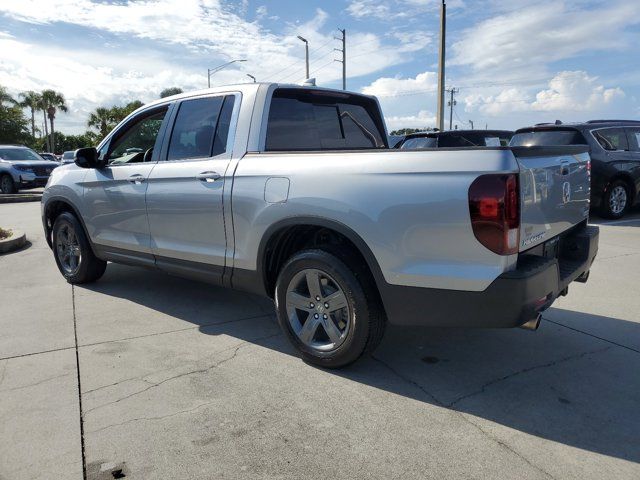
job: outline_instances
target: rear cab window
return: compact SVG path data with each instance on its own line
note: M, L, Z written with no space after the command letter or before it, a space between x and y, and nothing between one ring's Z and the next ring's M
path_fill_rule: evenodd
M387 148L385 131L376 101L364 96L317 90L279 88L275 90L271 101L267 123L265 151L312 151L335 150L375 149Z
M553 146L576 145L587 145L587 142L583 135L580 131L573 129L555 129L551 130L536 130L521 132L517 132L512 138L510 142L510 146Z

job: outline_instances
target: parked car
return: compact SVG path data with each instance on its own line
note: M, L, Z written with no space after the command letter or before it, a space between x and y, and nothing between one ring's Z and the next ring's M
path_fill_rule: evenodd
M56 169L41 201L44 231L62 276L74 285L100 279L109 261L151 267L171 273L272 297L282 330L306 360L327 367L342 367L374 349L382 337L386 322L399 325L537 328L541 314L574 280L586 281L598 247L598 228L588 226L589 178L587 146L413 151L388 149L384 120L375 97L320 88L258 83L223 87L158 100L135 111L95 148L78 149L74 166ZM569 159L561 171L558 158Z
M22 145L0 145L0 193L7 194L15 193L20 189L27 189L45 186L52 171L58 166L57 162L53 162L42 158L34 151Z
M75 151L65 151L61 157L60 162L64 164L73 163L74 161Z
M39 156L46 160L58 162L58 159L56 155L52 153L42 152L41 153L40 151Z
M616 219L622 217L632 205L640 201L640 121L618 120L594 120L584 123L563 123L559 121L552 124L541 124L517 130L511 142L512 146L569 145L588 145L590 149L592 174L591 195L592 208L597 208L604 217Z
M395 148L406 149L433 148L444 148L448 147L453 148L480 147L494 147L507 146L513 134L513 131L501 130L449 130L451 131L421 132L407 135L403 140L395 145Z

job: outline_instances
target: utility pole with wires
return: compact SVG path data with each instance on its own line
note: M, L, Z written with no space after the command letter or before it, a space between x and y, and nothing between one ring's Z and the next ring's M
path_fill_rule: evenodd
M445 73L445 55L446 33L446 7L445 0L442 1L440 16L440 38L439 61L438 86L437 118L437 126L440 131L444 130L444 107Z
M346 29L338 29L342 34L342 38L334 37L337 40L342 40L342 49L334 48L334 51L342 52L342 60L335 59L335 61L342 63L342 89L346 91Z
M451 94L450 95L450 99L448 103L448 105L450 108L450 117L449 130L453 129L452 128L453 109L456 104L457 106L457 103L454 98L454 95L459 92L459 89L452 87L451 89L447 89L446 92Z

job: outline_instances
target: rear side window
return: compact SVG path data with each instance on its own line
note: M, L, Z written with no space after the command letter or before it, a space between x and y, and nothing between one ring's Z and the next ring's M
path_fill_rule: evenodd
M185 100L180 104L169 142L167 160L178 160L192 158L207 158L225 153L227 149L227 140L234 100L234 96L220 96L189 100Z
M586 145L587 143L582 133L576 130L540 130L536 131L517 133L511 138L510 146L552 146L575 145Z
M609 151L622 150L628 150L628 145L626 135L624 129L620 128L612 128L608 129L601 129L592 131L593 136L604 149Z
M385 148L384 129L379 118L377 104L369 98L294 89L278 89L274 93L271 103L267 125L266 140L266 150L274 151L363 149L374 148Z
M640 152L640 128L626 128L628 138L629 148L632 151L636 152Z

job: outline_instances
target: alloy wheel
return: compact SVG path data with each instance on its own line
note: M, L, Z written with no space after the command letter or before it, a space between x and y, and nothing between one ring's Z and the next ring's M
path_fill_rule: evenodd
M80 265L82 258L82 253L78 238L73 227L67 224L64 224L57 233L56 242L56 247L58 258L63 269L67 274L72 275L76 273Z
M618 215L622 213L626 207L627 203L627 191L623 186L619 185L614 187L610 194L609 199L609 203L610 209L613 214Z
M317 269L304 269L297 273L290 281L286 293L286 310L289 323L293 331L301 342L308 347L323 352L335 350L345 341L351 327L351 313L346 296L341 286L329 274Z

